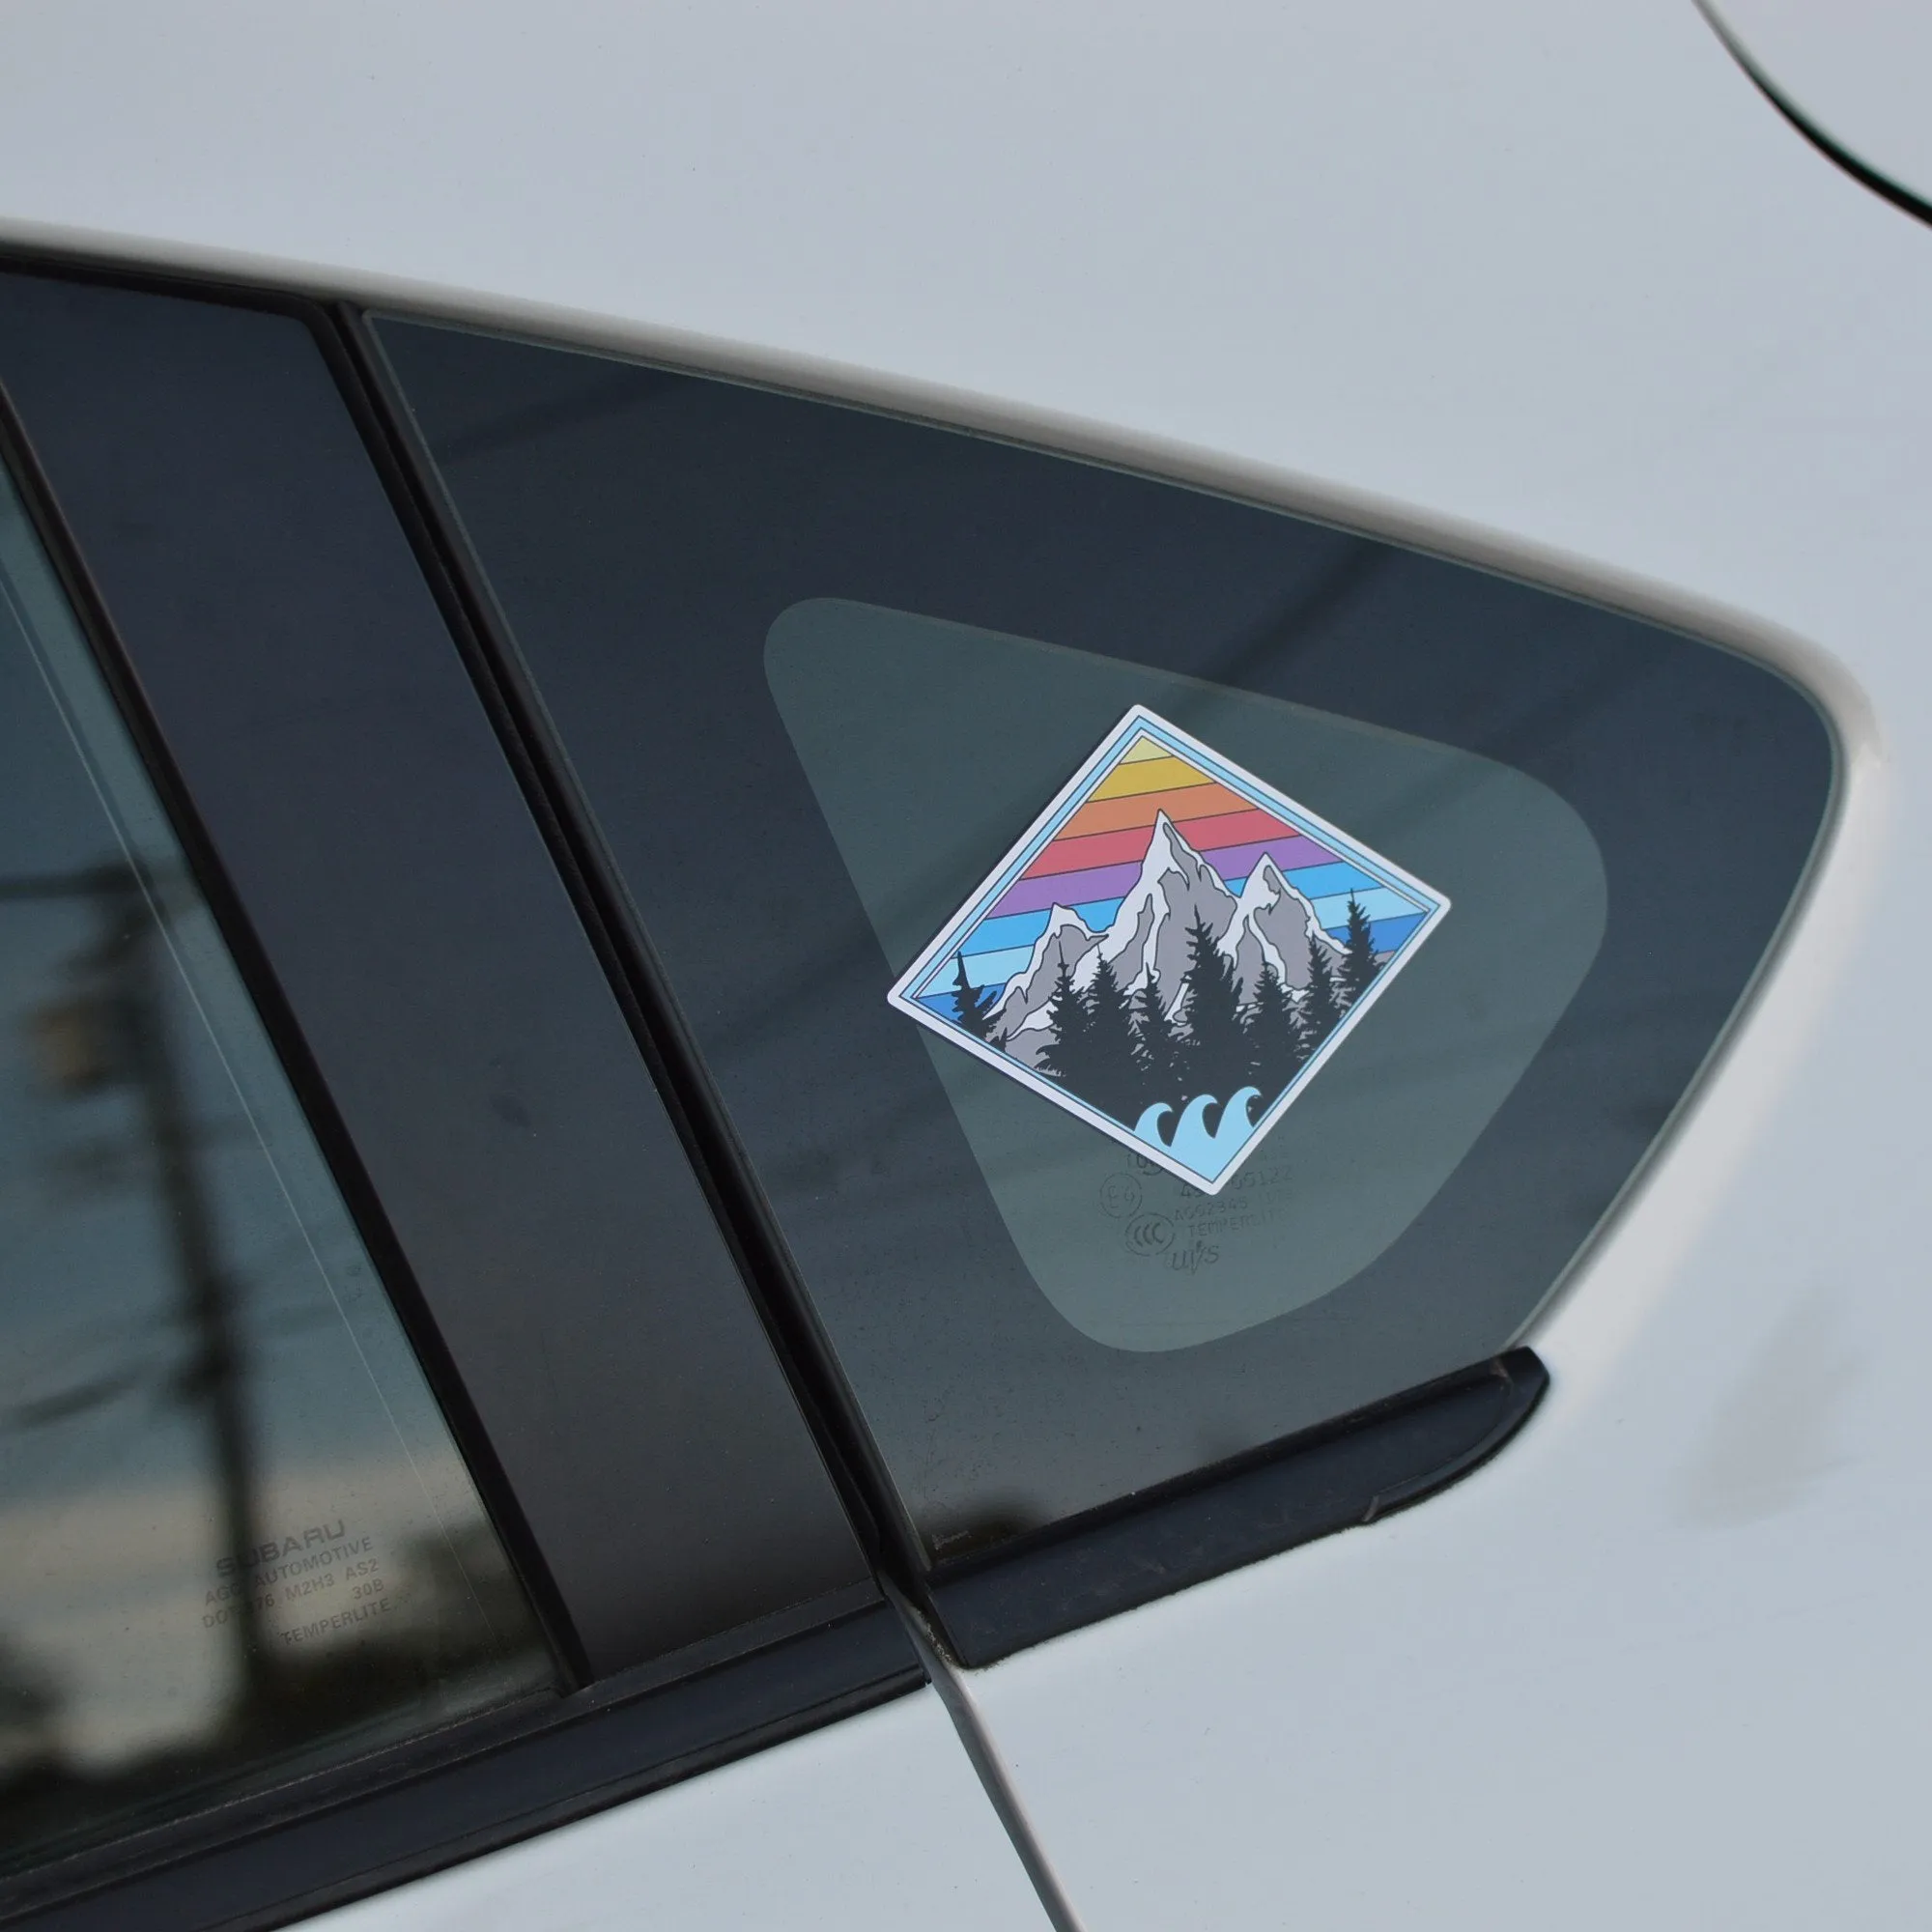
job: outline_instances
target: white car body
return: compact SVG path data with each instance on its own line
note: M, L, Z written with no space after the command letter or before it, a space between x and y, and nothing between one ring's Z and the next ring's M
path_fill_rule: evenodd
M1932 1889L1918 1782L1932 1695L1925 1627L1932 1320L1924 1264L1932 903L1910 870L1932 829L1932 232L1837 167L1780 117L1690 0L1591 6L1168 7L612 5L248 8L227 0L63 0L0 18L0 240L397 304L876 402L1324 514L1675 621L1778 665L1819 699L1840 739L1843 788L1813 882L1741 1020L1661 1154L1530 1338L1553 1378L1541 1413L1504 1455L1426 1508L1287 1553L1017 1655L932 1690L315 1921L349 1932L531 1926L961 1926L1599 1928L1921 1923ZM1855 114L1818 108L1849 148ZM1752 7L1724 10L1747 47Z

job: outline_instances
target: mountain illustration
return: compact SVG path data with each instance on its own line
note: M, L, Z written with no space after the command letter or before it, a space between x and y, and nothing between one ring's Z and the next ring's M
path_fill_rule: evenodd
M1004 1038L1005 1050L1030 1066L1036 1064L1054 1037L1049 1006L1063 965L1072 972L1078 986L1080 971L1103 941L1072 908L1054 905L1046 928L1035 942L1027 964L1010 980L988 1016L991 1028Z
M1311 957L1325 951L1331 966L1339 967L1345 950L1323 930L1314 905L1284 877L1270 855L1264 854L1245 881L1230 925L1220 939L1221 951L1229 957L1238 980L1250 991L1258 985L1264 967L1272 967L1287 987L1299 990L1308 984Z
M1074 909L1056 904L1025 965L1009 980L990 1014L990 1025L1005 1037L1005 1050L1029 1066L1037 1066L1055 1037L1050 1005L1064 965L1080 992L1089 992L1103 960L1111 966L1122 991L1131 1000L1151 982L1168 1006L1181 1002L1193 954L1193 932L1206 928L1237 980L1251 994L1270 965L1285 987L1297 990L1308 985L1311 958L1320 952L1339 971L1344 950L1324 932L1313 905L1286 880L1270 856L1262 854L1237 897L1167 815L1161 811L1136 879L1103 932L1094 932Z
M1379 993L1379 985L1449 908L1445 897L1143 706L1133 707L889 992L890 1003L1033 1091L1211 1193L1217 1191Z

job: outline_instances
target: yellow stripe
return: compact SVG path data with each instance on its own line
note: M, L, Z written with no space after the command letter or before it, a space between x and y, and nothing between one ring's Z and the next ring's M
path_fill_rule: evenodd
M1092 799L1103 799L1212 783L1214 779L1173 754L1164 754L1155 758L1120 763L1088 796Z
M1169 755L1165 748L1156 740L1143 734L1135 739L1132 745L1122 756L1119 762L1125 763Z

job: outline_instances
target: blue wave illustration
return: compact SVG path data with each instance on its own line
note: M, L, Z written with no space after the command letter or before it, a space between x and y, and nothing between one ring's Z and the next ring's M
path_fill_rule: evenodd
M1146 1108L1133 1126L1136 1137L1165 1152L1206 1179L1217 1179L1255 1131L1250 1116L1254 1102L1261 1097L1258 1088L1244 1085L1230 1098L1211 1135L1205 1125L1206 1112L1217 1102L1213 1094L1197 1094L1189 1100L1170 1139L1164 1139L1159 1132L1162 1118L1174 1112L1170 1103L1156 1102Z

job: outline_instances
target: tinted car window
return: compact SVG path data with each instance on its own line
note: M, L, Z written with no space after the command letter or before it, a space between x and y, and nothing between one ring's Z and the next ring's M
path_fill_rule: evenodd
M553 1663L505 1556L12 488L0 479L0 1867L16 1865L373 1747L552 1685Z
M326 1103L351 1197L393 1251L378 1251L466 1454L502 1482L491 1491L509 1537L574 1676L601 1678L847 1591L882 1607L868 1566L734 1257L637 1045L637 1033L504 745L511 727L478 694L433 559L412 539L350 400L327 316L12 273L0 278L0 373L156 736L248 923Z
M1522 1332L1649 1148L1746 990L1800 879L1831 798L1830 737L1804 696L1744 658L1624 616L1295 518L961 434L607 358L392 320L379 336L531 692L663 977L666 1008L724 1116L845 1390L931 1565L980 1557L1496 1353Z

